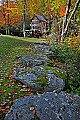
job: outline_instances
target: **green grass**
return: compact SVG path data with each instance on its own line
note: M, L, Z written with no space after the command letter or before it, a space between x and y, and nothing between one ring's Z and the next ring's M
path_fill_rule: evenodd
M0 78L0 115L7 111L7 106L11 106L10 105L16 98L23 97L29 94L30 91L26 92L22 93L24 92L20 92L21 88L22 90L23 88L22 84L19 83L14 80L10 77L12 73L14 66L15 68L14 64L14 60L16 56L23 56L27 54L30 54L32 51L32 47L35 41L36 42L44 41L44 39L30 38L25 38L10 36L5 35L1 35L0 38L0 75L1 73ZM6 105L3 104L3 102L6 102Z

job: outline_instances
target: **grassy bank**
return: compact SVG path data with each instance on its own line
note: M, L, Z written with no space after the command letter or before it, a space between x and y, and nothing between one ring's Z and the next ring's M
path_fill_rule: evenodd
M12 78L12 73L13 69L15 69L16 64L14 58L15 60L16 56L23 56L27 54L30 54L32 51L32 47L34 43L34 42L38 42L43 41L43 39L31 38L22 38L11 36L2 35L1 37L0 35L0 119L3 120L2 115L3 114L8 110L10 106L13 102L16 99L20 97L23 97L29 94L30 94L30 89L29 89L21 84L22 83L18 83L13 79ZM25 91L26 91L28 92L24 92L20 91L25 87Z

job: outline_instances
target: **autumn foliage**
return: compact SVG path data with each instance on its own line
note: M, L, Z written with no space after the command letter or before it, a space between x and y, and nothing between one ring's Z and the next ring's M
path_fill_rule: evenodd
M9 1L7 5L7 3L4 3L4 4L0 6L0 26L10 25L11 26L17 26L22 20L24 12L24 5L25 3L26 5L25 11L26 17L30 20L33 16L34 14L38 14L43 15L47 18L51 18L49 17L53 16L53 9L55 6L53 3L53 1L49 2L46 0L40 1L42 0L35 0L37 1L33 0L27 0L26 3L23 2L25 1L19 0L16 2L18 3L16 3ZM59 12L61 16L62 17L63 17L65 13L65 9L66 5L62 4L61 7L58 7Z
M60 15L62 18L65 14L66 5L62 5L59 9L60 13Z
M15 3L9 2L8 5L4 4L5 5L0 6L0 26L8 25L12 26L16 26L21 20L21 16L19 10L18 9L18 5Z

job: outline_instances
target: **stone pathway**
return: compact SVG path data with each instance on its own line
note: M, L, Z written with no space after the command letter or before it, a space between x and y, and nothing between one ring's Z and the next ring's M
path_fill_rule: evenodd
M33 91L43 91L44 93L45 94L32 95L28 96L25 98L20 98L16 100L15 100L13 104L8 112L5 117L5 120L35 120L35 115L37 118L36 120L80 120L80 96L76 95L73 95L63 92L63 89L65 85L64 81L60 78L59 78L54 75L52 70L48 68L46 70L44 66L48 66L49 65L49 61L48 57L53 53L48 50L50 48L44 43L39 43L41 44L36 44L34 47L34 54L32 55L27 55L23 57L22 58L23 67L21 68L16 69L14 72L13 78L14 78L19 81L28 86ZM24 67L28 67L30 68L27 72ZM43 80L45 84L45 80L46 82L46 84L44 85L42 84ZM59 68L54 68L57 69ZM60 71L62 71L61 69Z

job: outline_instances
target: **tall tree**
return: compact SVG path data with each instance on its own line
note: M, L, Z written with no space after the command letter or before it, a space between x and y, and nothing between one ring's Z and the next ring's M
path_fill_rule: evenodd
M68 27L72 18L76 11L79 5L80 0L77 0L74 7L68 20L67 22L67 15L70 9L71 1L72 0L68 0L68 3L66 9L65 16L64 16L62 29L61 40L63 39L64 33L65 35L68 29Z
M1 23L4 23L3 24L3 25L6 29L6 34L9 34L9 26L16 26L18 23L19 22L21 21L20 13L19 12L17 4L13 1L11 0L3 0L1 5L0 8L0 14L2 17L0 19ZM1 25L2 25L2 24L1 24Z
M25 38L25 29L26 17L26 0L16 0L16 1L18 5L18 10L19 10L22 17L22 21L23 25L22 24L23 28L23 34Z
M54 22L55 26L57 29L55 30L56 36L60 36L58 37L60 41L61 40L63 39L63 38L66 34L68 30L70 22L71 22L71 20L75 13L79 5L80 0L53 0L55 1L51 0L50 0L51 2L53 12L54 16L54 21L56 18L56 22ZM65 11L61 13L61 12L60 8L61 10L63 6L64 7L63 11ZM66 7L66 11L65 9ZM59 31L60 29L60 33Z
M24 8L23 12L24 10L23 15L23 34L25 38L25 22L26 10L26 0L24 0L23 5L24 3L24 7L23 10Z
M64 29L66 25L67 21L67 19L69 11L71 4L71 0L68 0L67 3L65 15L64 14L63 21L62 29L61 40L62 40L64 32Z

